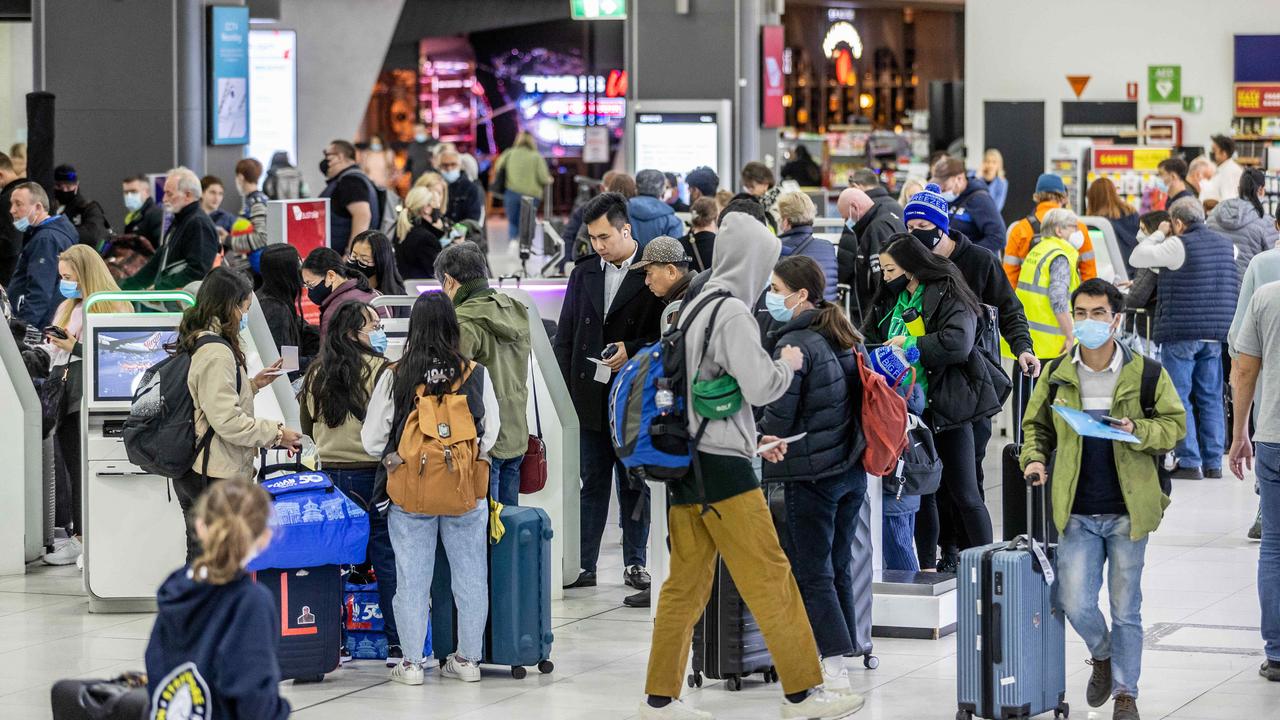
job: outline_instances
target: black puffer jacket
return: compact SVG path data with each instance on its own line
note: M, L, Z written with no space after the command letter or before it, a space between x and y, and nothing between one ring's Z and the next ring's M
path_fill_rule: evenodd
M805 437L789 445L785 458L779 463L765 463L763 469L764 481L810 481L832 476L847 471L851 465L851 422L855 422L856 406L850 402L848 376L855 371L855 359L850 350L835 352L826 339L810 328L818 316L817 310L808 310L766 336L764 348L776 358L780 357L781 348L790 345L800 348L804 355L802 368L794 375L789 388L781 398L758 410L758 428L762 434L788 437L806 431Z
M852 286L854 295L850 303L854 324L860 324L879 290L881 279L878 254L889 244L889 240L894 234L907 232L904 222L889 203L874 204L851 229L843 229L837 252L838 282Z
M942 431L997 414L1010 388L1010 380L975 347L977 316L954 297L949 297L943 283L926 284L923 299L923 318L926 334L916 340L928 382L928 408L932 416L930 424L935 431ZM867 346L883 344L889 339L886 335L896 298L888 298L882 294L871 314L872 321L863 329Z

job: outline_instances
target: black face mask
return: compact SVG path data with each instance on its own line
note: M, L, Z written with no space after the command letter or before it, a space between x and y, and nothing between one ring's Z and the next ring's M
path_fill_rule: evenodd
M902 275L885 283L885 287L890 297L895 297L905 291L911 279L905 275Z
M917 228L909 231L912 235L925 245L926 248L932 249L937 246L941 239L941 235L940 230L936 228L930 229Z
M320 171L323 176L327 177L329 168L329 161L327 157L326 157L320 161L319 166Z
M322 304L325 299L333 292L326 284L322 281L314 287L308 288L307 293L309 298L312 303L318 306Z
M346 262L346 266L352 270L360 273L367 278L373 278L377 273L377 265L366 266L353 259L351 259Z
M54 195L60 205L65 206L73 202L77 194L76 191L55 190Z

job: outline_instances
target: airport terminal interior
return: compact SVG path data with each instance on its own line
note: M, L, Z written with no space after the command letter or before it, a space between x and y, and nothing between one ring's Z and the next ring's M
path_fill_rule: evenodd
M10 327L0 344L0 720L446 719L685 720L848 717L876 720L1280 720L1280 17L1273 0L1075 0L0 0L0 309Z

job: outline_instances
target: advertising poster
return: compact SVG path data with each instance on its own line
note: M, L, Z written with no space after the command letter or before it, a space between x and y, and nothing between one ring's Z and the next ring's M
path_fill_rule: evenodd
M209 143L213 145L242 145L249 142L249 11L247 7L213 6L208 8L207 39L208 61L208 125Z
M328 199L323 199L288 201L286 209L285 226L287 242L298 250L299 255L304 258L314 249L328 245ZM302 298L303 314L307 322L318 325L320 317L319 308L311 302L304 291Z
M761 74L762 84L762 113L761 126L768 128L781 127L785 124L783 54L784 56L784 28L780 25L766 25L761 28L762 38L762 70Z
M296 33L291 30L252 30L249 35L250 48L249 53L249 124L250 130L248 156L258 159L267 166L274 153L282 151L287 153L291 162L297 163L296 64Z

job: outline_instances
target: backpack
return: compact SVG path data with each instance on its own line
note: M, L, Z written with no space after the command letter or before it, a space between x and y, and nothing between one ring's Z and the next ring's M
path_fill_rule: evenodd
M907 446L892 476L886 478L885 493L893 495L898 501L905 495L926 495L934 493L940 485L943 466L937 451L932 431L919 416L912 414L908 416L908 441Z
M707 306L715 305L703 341L703 356L709 346L716 316L729 295L728 290L717 290L707 296L706 300L682 313L679 325L666 333L659 341L643 348L627 361L614 379L609 395L609 416L611 439L618 458L634 477L655 482L669 482L684 479L693 464L700 486L701 478L696 465L694 451L710 420L704 417L696 435L691 439L687 428L689 400L686 396L686 334L692 320Z
M1034 247L1042 238L1042 228L1041 223L1034 212L1026 216L1025 220L1028 222L1033 234L1028 243L1028 248Z
M270 170L264 184L264 190L271 199L278 200L300 199L306 196L304 179L300 171L296 167L284 166L279 168Z
M861 431L866 444L861 449L861 464L867 473L881 477L890 476L898 467L899 461L908 445L906 400L893 388L889 386L884 377L870 367L866 358L865 349L860 348L855 352L860 389L851 387L854 376L850 375L851 397L860 398Z
M225 339L216 335L206 335L197 339L194 350L189 353L181 349L145 371L133 396L129 416L124 425L122 434L128 460L147 473L168 478L179 478L191 470L198 454L210 447L214 434L212 426L197 440L195 431L194 404L187 383L192 355L205 345L219 343L231 347ZM205 452L201 476L207 475L209 453ZM236 369L236 392L240 393L241 373Z
M387 494L396 505L409 513L456 517L474 510L478 499L487 496L489 485L489 461L481 458L479 444L480 433L464 388L477 366L471 363L449 392L438 398L426 392L425 384L419 386L396 449L402 463L387 470Z
M371 220L370 229L376 229L389 236L394 234L398 218L398 207L400 203L400 197L391 189L374 185L370 179L369 183L373 186L378 205Z

